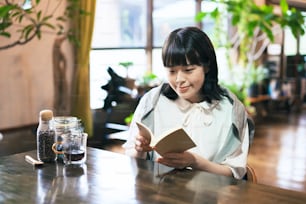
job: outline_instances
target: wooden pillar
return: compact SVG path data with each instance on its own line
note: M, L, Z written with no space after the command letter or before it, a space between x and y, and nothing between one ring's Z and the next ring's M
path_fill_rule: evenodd
M285 67L286 63L286 58L284 52L284 45L285 33L284 29L282 29L281 46L280 61L280 77L282 80L286 78L286 70L287 68Z
M202 0L195 0L196 2L196 9L195 7L196 14L200 12L201 12L201 4ZM203 28L203 25L201 21L199 22L198 23L197 21L196 26L201 29Z
M147 70L148 72L152 72L152 59L153 41L153 5L153 0L147 0L147 16L146 20L147 26L147 37L146 48L147 66Z

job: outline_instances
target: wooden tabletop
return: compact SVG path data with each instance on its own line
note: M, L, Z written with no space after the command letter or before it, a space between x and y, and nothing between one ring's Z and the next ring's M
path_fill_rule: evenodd
M32 151L13 155L0 157L0 203L100 203L113 204L169 203L187 204L194 203L223 203L227 204L238 203L267 203L276 204L288 203L292 204L297 203L306 203L306 194L248 182L235 180L235 179L203 172L187 170L172 170L164 166L153 162L140 159L131 158L120 154L93 148L88 148L86 165L80 166L67 166L55 163L45 164L39 168L35 168L24 160L26 154L36 158L36 151Z

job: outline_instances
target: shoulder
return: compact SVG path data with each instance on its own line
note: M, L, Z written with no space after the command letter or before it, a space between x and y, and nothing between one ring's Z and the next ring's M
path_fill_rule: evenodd
M145 103L149 102L153 104L155 104L157 101L161 93L162 85L162 84L158 86L151 89L144 94L141 99L142 102L147 102Z
M251 142L254 135L255 128L255 124L253 120L249 114L247 113L245 105L240 101L236 95L229 90L227 89L225 89L227 94L227 96L226 96L232 105L233 106L232 111L232 116L233 122L238 129L239 135L241 137L243 136L241 131L242 131L247 124L248 127L249 135L250 139L249 139Z
M153 110L157 103L158 102L161 91L161 86L163 85L159 85L159 86L153 88L146 92L141 98L137 107L137 110L143 115L145 115Z
M225 93L224 96L224 100L228 100L233 106L235 108L239 110L245 111L245 107L243 103L238 98L235 94L228 89L224 87L222 87Z

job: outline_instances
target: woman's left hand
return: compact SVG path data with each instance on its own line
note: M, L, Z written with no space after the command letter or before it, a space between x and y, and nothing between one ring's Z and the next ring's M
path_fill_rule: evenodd
M188 167L192 167L195 161L195 157L192 154L192 153L186 151L182 153L167 153L162 157L161 157L156 160L157 162L167 166L179 169L182 169Z

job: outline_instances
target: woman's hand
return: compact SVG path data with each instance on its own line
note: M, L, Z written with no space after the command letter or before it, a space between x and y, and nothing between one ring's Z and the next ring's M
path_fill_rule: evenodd
M192 154L192 153L186 151L182 153L167 153L162 157L161 157L156 160L157 162L167 166L179 169L182 169L188 167L192 167L195 162L195 158Z
M192 167L192 169L200 170L222 175L229 176L233 176L231 170L228 166L220 164L215 163L204 158L196 154L186 151L182 153L168 153L161 157L156 160L157 162L167 166L179 169L182 169L188 167Z
M150 145L150 141L144 137L140 135L137 135L136 138L135 146L135 150L138 152L145 152L152 151L153 149Z

